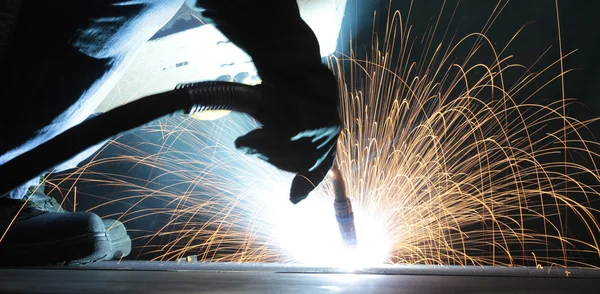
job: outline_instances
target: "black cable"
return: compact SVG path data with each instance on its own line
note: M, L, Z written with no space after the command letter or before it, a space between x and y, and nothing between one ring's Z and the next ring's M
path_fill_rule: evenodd
M138 127L165 116L183 112L190 113L201 111L223 109L242 112L252 115L261 103L263 94L261 88L237 83L219 82L201 82L197 83L179 84L175 90L145 97L118 107L96 117L89 119L31 150L11 160L0 166L0 195L4 195L26 182L48 171L54 167L68 160L86 149L121 133Z

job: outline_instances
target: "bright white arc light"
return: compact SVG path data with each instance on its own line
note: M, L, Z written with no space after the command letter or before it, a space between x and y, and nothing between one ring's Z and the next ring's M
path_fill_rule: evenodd
M283 250L287 251L290 256L298 262L315 266L330 266L351 269L380 265L388 259L389 247L384 228L371 216L361 215L360 211L355 211L355 223L357 232L358 244L357 249L350 249L345 247L336 221L332 202L320 195L312 195L297 205L290 204L280 208L270 210L274 213L275 234Z
M289 193L290 178L281 172L282 177L262 184L264 188L254 186L246 190L256 194L258 199L265 199L261 202L262 219L269 224L271 239L292 261L312 266L322 266L343 268L348 270L380 265L388 260L389 250L389 243L383 223L374 216L361 214L360 209L355 209L355 222L358 239L358 247L354 249L345 248L336 220L333 205L333 199L324 195L321 189L314 192L306 199L295 205L283 197L273 197L274 195L283 196Z
M219 141L220 148L211 161L216 170L211 170L211 174L219 173L219 179L226 179L222 186L217 184L217 194L231 195L237 201L232 204L236 212L230 214L230 221L238 222L248 241L274 249L280 253L276 261L298 263L309 266L322 266L342 268L348 270L380 265L388 260L390 249L387 226L389 215L380 211L363 207L360 201L354 203L355 222L358 239L358 247L355 251L346 249L336 221L333 203L334 199L329 193L327 182L311 193L308 198L295 205L288 201L293 174L282 171L255 157L246 155L234 148L233 142L236 137L256 128L256 124L247 116L234 113L221 120L207 123L215 126L215 130L209 127L205 129L208 135L218 130L220 137L208 136ZM208 146L214 144L207 141ZM234 127L222 129L225 126Z

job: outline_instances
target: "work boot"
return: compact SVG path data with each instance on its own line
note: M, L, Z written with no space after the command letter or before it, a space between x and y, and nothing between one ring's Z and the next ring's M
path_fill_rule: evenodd
M84 264L105 259L111 252L111 245L102 220L96 214L83 212L66 213L62 212L48 212L37 206L34 202L4 198L0 198L0 265L4 266L11 265L15 266L34 265L67 264Z
M119 221L111 219L101 219L105 227L111 247L110 251L103 260L111 260L120 259L130 254L132 242L126 231L124 224ZM40 187L28 197L29 201L34 203L43 210L50 212L65 213L70 213L65 211L55 198L49 196L42 192L44 189L43 182Z

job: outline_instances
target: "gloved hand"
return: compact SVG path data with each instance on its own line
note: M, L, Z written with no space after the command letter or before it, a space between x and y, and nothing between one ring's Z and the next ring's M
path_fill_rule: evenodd
M283 170L295 173L290 193L290 200L294 203L301 201L322 181L332 166L335 159L337 139L341 129L341 124L338 109L339 101L336 79L331 71L322 64L318 42L313 32L301 18L296 0L188 0L188 4L192 7L204 9L203 16L212 20L216 27L235 44L245 51L252 57L263 82L261 86L267 95L268 102L260 107L254 117L262 124L261 128L252 131L236 140L235 146L249 154L254 154Z
M283 88L276 86L262 85L267 97L271 102L257 111L254 116L263 126L235 140L235 146L248 154L256 154L262 159L285 171L296 173L291 185L290 199L293 203L297 203L305 198L325 177L327 173L332 167L336 156L337 140L341 129L341 125L336 105L332 105L326 101L337 101L337 97L323 97L324 94L337 95L337 92L329 93L322 93L323 88L311 83L302 84L308 91L304 89ZM335 87L336 83L331 83L328 87Z

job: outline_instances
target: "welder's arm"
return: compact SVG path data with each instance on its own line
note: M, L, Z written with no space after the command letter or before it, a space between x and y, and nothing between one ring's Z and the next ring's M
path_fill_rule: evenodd
M219 30L252 57L262 81L262 86L273 95L272 102L254 116L264 126L237 139L236 146L249 154L256 154L261 158L281 169L297 173L291 188L290 199L295 203L305 198L323 179L332 166L335 157L337 140L341 127L338 111L338 91L336 79L330 70L321 61L319 46L315 34L301 18L296 0L194 0L196 6L205 9L204 16L212 19Z

